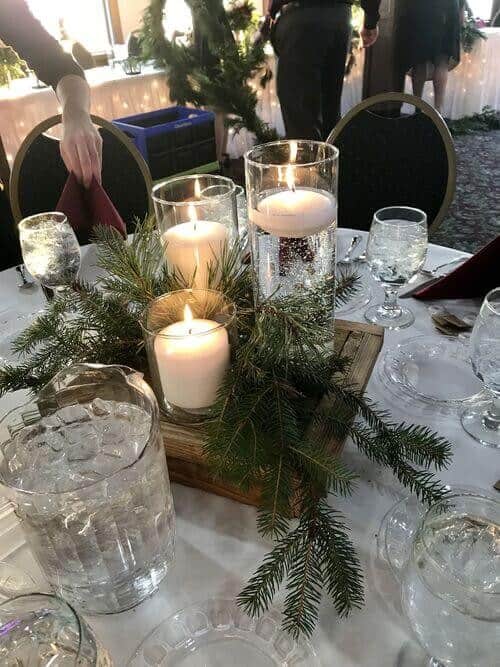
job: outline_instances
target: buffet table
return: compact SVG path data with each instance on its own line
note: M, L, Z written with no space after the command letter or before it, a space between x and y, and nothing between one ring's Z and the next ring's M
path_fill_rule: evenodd
M170 571L156 595L133 610L114 616L88 617L89 621L104 645L109 649L117 667L124 667L129 656L146 635L164 618L181 608L210 597L234 597L270 546L256 535L255 509L200 491L174 484L173 489L177 518L176 558ZM366 606L346 620L339 620L329 605L322 606L318 627L311 640L324 667L389 667L422 665L423 654L412 638L407 624L401 613L399 587L377 552L377 533L384 514L405 493L390 473L364 459L352 444L348 444L342 456L360 477L357 489L351 498L335 500L335 507L346 514L365 574ZM456 414L441 415L424 408L416 401L408 408L384 389L379 376L381 360L387 347L420 334L435 334L426 304L412 300L406 302L416 313L416 323L411 327L399 332L387 332L383 349L367 390L369 396L392 413L394 419L426 424L454 443L454 459L449 469L441 473L442 479L452 484L472 485L494 493L492 486L500 476L498 452L481 446L464 432ZM17 288L18 276L13 269L2 272L3 289L0 298L0 317L3 333L25 313L33 312L42 306L41 290L21 290ZM18 527L1 536L0 558L27 570L43 585L43 578L23 539ZM433 267L458 256L455 250L430 245L426 266ZM25 398L21 392L3 397L0 401L0 414L19 404ZM88 278L94 275L92 246L84 250L83 275ZM344 253L353 234L352 230L341 230L339 234L339 256ZM363 321L363 310L348 314L349 319ZM436 377L436 382L443 383L447 378ZM374 288L376 298L380 296L379 290Z

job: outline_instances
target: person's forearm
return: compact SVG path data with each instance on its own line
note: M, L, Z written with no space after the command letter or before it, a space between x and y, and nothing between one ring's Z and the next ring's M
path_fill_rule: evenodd
M56 93L62 108L63 117L69 112L80 112L89 113L90 109L90 90L87 81L80 76L72 75L67 75L60 79L56 88Z

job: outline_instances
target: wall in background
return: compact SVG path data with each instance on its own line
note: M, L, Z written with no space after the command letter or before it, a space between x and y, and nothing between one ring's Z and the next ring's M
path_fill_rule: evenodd
M118 8L120 16L123 35L124 39L126 39L129 33L134 30L140 28L142 14L145 8L148 4L148 0L117 0Z

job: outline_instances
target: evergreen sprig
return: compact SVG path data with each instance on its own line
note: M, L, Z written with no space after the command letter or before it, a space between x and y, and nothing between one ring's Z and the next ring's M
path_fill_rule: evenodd
M362 570L344 518L333 506L335 496L348 496L355 491L357 478L332 449L331 443L349 438L369 459L392 470L399 481L426 502L432 502L447 493L433 472L447 466L451 457L450 444L424 426L394 423L388 413L380 410L345 379L352 360L335 352L332 343L331 318L332 304L349 298L357 288L356 278L346 272L305 294L254 302L250 265L241 264L241 247L226 247L220 264L210 267L210 286L219 289L236 303L239 343L205 429L204 454L213 474L246 489L257 486L261 489L257 520L259 533L274 540L274 545L239 596L239 603L252 615L266 611L280 588L285 588L284 628L295 636L313 633L322 595L327 595L341 617L363 604ZM74 362L121 363L147 371L140 324L141 311L150 300L167 291L186 286L186 277L170 273L163 260L163 245L152 220L139 224L132 242L126 242L116 231L101 227L97 233L98 264L103 273L98 285L76 284L75 289L49 304L45 312L16 339L15 349L21 356L21 363L0 368L0 393L23 388L37 390L62 368Z
M154 60L157 65L166 68L171 98L180 104L191 104L197 107L207 107L225 114L227 124L237 129L243 127L256 135L258 143L264 143L277 138L276 132L260 119L256 111L257 93L250 81L260 73L262 83L266 81L266 60L262 43L255 41L249 29L241 41L236 41L233 34L234 12L225 12L222 0L186 0L192 13L194 29L186 43L167 39L163 29L163 20L166 0L152 0L143 15L143 25L141 33L142 57L146 60ZM238 30L242 29L242 14L238 12ZM252 26L251 12L248 19L248 29ZM250 3L245 3L246 11L250 8Z

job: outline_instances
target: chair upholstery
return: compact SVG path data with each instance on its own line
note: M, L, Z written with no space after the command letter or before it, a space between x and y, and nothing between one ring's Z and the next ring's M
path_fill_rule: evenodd
M43 133L50 128L60 123L60 115L43 122L30 133L23 143L16 156L12 170L10 195L13 213L17 222L28 215L55 209L68 175L67 171L59 152L59 140ZM129 232L133 230L136 219L143 219L151 210L150 194L152 182L148 167L142 157L126 135L105 120L92 116L92 120L99 128L103 141L103 157L102 180L103 186L125 223Z
M352 109L333 130L327 141L339 147L339 226L363 230L369 229L375 211L385 206L404 205L420 208L427 213L430 230L435 230L442 221L451 203L455 189L456 171L455 151L449 130L440 115L431 107L419 98L401 93L387 93L367 99ZM418 112L410 115L401 113L402 103L407 103L417 107Z

